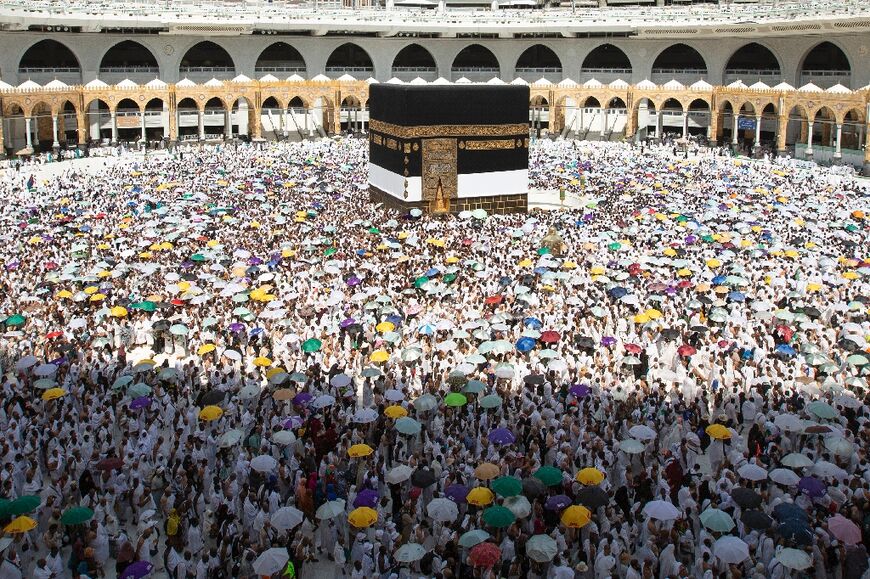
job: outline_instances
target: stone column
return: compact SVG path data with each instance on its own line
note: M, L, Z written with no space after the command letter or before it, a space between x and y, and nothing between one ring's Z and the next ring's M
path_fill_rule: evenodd
M739 117L739 113L733 113L733 117L732 140L732 145L736 146L738 143L738 135Z
M52 135L53 139L52 148L55 149L59 149L60 146L58 138L58 116L53 114L52 119Z
M199 140L201 141L205 139L204 113L203 109L198 109L198 132Z
M656 126L655 137L656 141L660 141L662 135L663 125L663 117L662 110L656 109Z
M146 111L141 109L140 114L140 130L142 147L147 149L146 132Z
M2 115L2 111L0 111L0 159L6 159L6 132L5 128L6 120Z
M87 142L87 123L83 112L77 112L76 116L77 128L77 138L78 142L77 144L79 149L85 146Z
M839 122L836 126L835 149L833 156L835 163L839 163L842 158L841 144L842 146L842 124Z
M688 111L683 111L682 116L682 138L686 138L688 134Z
M281 121L281 128L283 135L285 138L289 136L289 127L290 111L289 107L282 110L282 114Z
M111 116L111 144L118 144L118 131L117 116L117 112L113 110L110 114Z
M25 125L26 147L33 149L32 130L32 122L31 117L25 117Z
M225 109L224 114L224 131L225 139L228 140L233 139L232 128L231 111Z
M812 159L813 155L813 122L809 121L807 124L808 129L807 132L807 147L805 155L808 159Z
M777 118L777 125L776 144L777 156L782 157L786 156L787 152L786 149L786 141L788 125L788 119L787 115L782 113L782 107L780 107L780 111Z
M863 176L870 176L870 130L868 130L868 123L870 123L870 117L865 115L865 123L862 127L864 136L864 161L862 171ZM868 104L867 111L870 112L870 104Z

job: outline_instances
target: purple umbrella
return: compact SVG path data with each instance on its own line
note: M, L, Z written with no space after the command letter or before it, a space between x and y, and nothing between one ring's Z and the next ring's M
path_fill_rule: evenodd
M572 504L572 499L565 495L556 495L548 498L545 504L546 509L555 511L559 511L567 507Z
M354 276L349 277L346 282L348 286L353 287L359 284L361 280L358 277Z
M146 396L142 396L135 399L130 403L130 408L135 410L137 409L148 408L152 403L152 399Z
M248 265L254 266L263 264L263 260L255 256L252 257L247 260Z
M466 486L461 484L453 484L445 489L445 494L448 498L457 503L466 503L466 497L470 489Z
M282 425L284 429L289 430L301 427L303 423L303 419L299 416L291 416L284 421Z
M589 395L590 389L588 385L583 384L581 385L575 385L570 388L569 391L570 394L577 398L583 398Z
M616 343L616 339L614 337L610 336L606 336L601 339L601 345L606 346L610 346L615 344Z
M354 507L364 507L375 508L379 499L379 495L377 491L369 489L363 489L356 497L353 502Z
M826 486L824 482L814 477L809 476L801 478L798 484L798 489L812 498L817 498L823 496L826 491Z
M502 445L513 444L516 440L511 431L506 428L496 428L489 433L488 437L490 441L495 444Z
M340 328L344 329L356 323L356 320L352 318L347 318L340 322Z
M127 566L121 574L119 579L140 579L148 575L154 568L153 564L147 561L138 561Z
M307 392L303 392L296 395L293 399L293 404L301 406L306 404L310 402L313 398L311 394Z
M235 323L230 324L228 329L232 332L234 333L238 333L243 332L245 328L244 324L237 322L233 322Z

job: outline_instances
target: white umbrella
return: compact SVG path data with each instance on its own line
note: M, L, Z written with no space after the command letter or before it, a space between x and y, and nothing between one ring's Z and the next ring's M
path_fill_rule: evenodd
M726 564L737 564L742 562L749 558L749 549L747 543L737 537L731 536L723 536L716 541L713 547L714 555Z
M334 387L339 388L343 388L347 386L352 382L352 378L346 374L337 374L330 380L330 384Z
M345 509L345 500L341 499L336 499L338 500L329 501L323 504L316 510L316 519L331 519L336 517L343 513Z
M774 424L781 429L788 432L799 432L803 430L804 426L803 421L797 416L793 414L780 414L774 418Z
M218 442L218 447L225 448L233 446L239 442L244 435L243 431L237 429L233 429L228 431L221 436Z
M433 395L429 394L424 394L412 402L414 408L418 411L423 412L433 410L438 407L438 401Z
M15 370L24 370L36 365L37 361L36 356L31 355L27 355L18 360L18 361L15 365Z
M392 402L396 402L404 400L405 396L403 392L395 389L389 389L384 393L384 397L388 400Z
M812 566L812 558L809 554L802 550L791 548L783 548L776 553L775 558L785 567L797 570L803 570Z
M257 575L264 576L270 576L282 570L289 560L289 555L285 546L280 548L270 548L259 555L253 564L253 568Z
M251 460L250 464L252 469L262 473L271 472L277 467L277 463L276 459L269 455L260 455Z
M627 439L619 442L619 449L628 454L640 454L645 451L645 447L644 443L638 440L631 438Z
M281 430L273 435L271 438L273 443L278 444L283 446L287 446L294 443L296 439L295 435L289 430Z
M826 449L842 457L848 457L853 453L854 449L853 443L840 436L832 436L824 439L824 445Z
M768 474L767 470L755 464L748 463L738 468L738 474L743 478L752 481L760 481L768 479Z
M769 478L775 482L787 486L796 486L800 479L793 471L787 469L779 468L769 472Z
M401 483L409 479L413 473L413 469L406 465L400 465L395 467L386 473L385 478L386 482L393 484Z
M832 477L841 480L847 478L848 474L845 470L830 462L821 460L814 464L811 470L812 474L823 477Z
M240 361L242 358L241 353L232 349L228 349L223 351L222 355L227 358L234 361Z
M422 545L415 543L407 543L403 545L396 551L395 556L396 561L403 563L412 563L421 559L425 556L427 551Z
M541 534L530 537L526 544L526 555L533 560L540 563L544 563L552 560L558 552L557 542L548 535Z
M651 518L664 521L673 520L681 517L682 513L670 502L662 500L654 500L647 503L643 509L644 514Z
M526 497L521 495L516 496L505 498L503 505L509 510L518 518L523 518L528 517L531 513L531 507L530 503Z
M643 441L648 440L652 440L656 438L656 432L651 428L645 425L635 425L629 430L629 434L634 438Z
M58 368L55 364L42 364L36 367L33 372L36 376L44 377L53 375L57 370Z
M459 515L457 504L447 498L435 498L427 506L427 515L437 522L449 522L454 521Z
M325 408L334 404L335 402L335 397L328 395L321 395L314 400L311 405L314 408L318 409Z
M781 463L786 466L792 468L805 468L813 466L813 461L803 454L794 452L787 455L781 459Z
M285 531L293 528L301 524L304 518L304 514L299 510L293 507L286 506L278 509L270 518L270 522L273 527L280 531Z
M364 424L373 422L378 419L378 414L376 410L369 408L364 408L359 410L354 414L353 418L353 422Z

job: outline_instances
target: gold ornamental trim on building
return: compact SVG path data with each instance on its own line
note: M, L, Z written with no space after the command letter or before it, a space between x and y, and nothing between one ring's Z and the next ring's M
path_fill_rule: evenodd
M371 120L368 127L373 131L401 139L406 139L440 137L472 137L476 136L487 137L503 137L527 134L529 129L528 124L523 123L517 124L491 125L433 125L401 126L377 120Z
M504 150L508 150L520 147L522 144L522 140L516 140L512 138L510 139L480 140L470 140L460 143L460 147L470 151Z

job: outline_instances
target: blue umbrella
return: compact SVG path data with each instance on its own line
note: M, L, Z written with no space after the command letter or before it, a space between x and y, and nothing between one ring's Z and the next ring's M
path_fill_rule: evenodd
M502 276L499 280L499 285L505 287L511 284L512 282L511 278L506 276Z
M744 302L746 298L745 294L741 292L735 291L731 291L727 296L728 300L735 302Z
M440 274L440 271L436 268L431 268L428 270L423 275L426 277L432 278Z
M798 483L798 489L812 498L817 498L823 496L826 491L826 486L824 482L814 477L808 476L802 478Z
M539 330L543 327L543 323L539 319L532 317L528 317L523 320L523 324L527 327L537 330Z
M628 294L628 291L625 287L617 286L612 288L607 292L609 296L615 299L619 299L623 297Z
M533 270L533 274L534 273L538 275L542 275L548 271L549 271L548 268L544 267L538 267Z
M796 519L805 521L809 520L808 514L799 506L793 503L781 503L775 507L774 506L773 515L780 521L784 521L788 519Z
M516 349L522 353L526 353L534 349L536 343L534 339L530 337L526 336L519 339L516 344Z
M775 351L779 354L787 356L792 356L796 355L796 351L790 346L786 344L781 344L776 347Z
M491 443L502 445L511 444L515 442L515 437L509 429L505 428L496 428L489 433L488 437Z
M724 283L726 279L726 276L720 274L720 275L715 276L711 281L713 285L720 285Z
M545 504L545 506L548 510L559 511L567 507L573 503L572 499L565 495L556 495L548 498Z
M796 519L787 519L777 527L777 532L784 538L789 539L800 545L808 545L812 544L814 535L813 533L804 521Z

